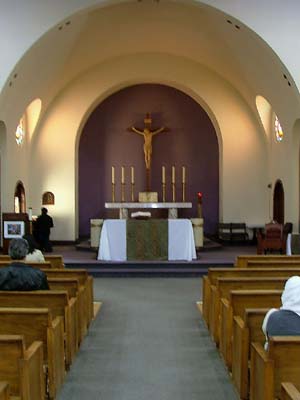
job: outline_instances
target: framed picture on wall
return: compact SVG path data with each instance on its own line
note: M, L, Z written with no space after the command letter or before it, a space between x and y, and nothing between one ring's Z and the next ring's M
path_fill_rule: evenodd
M20 238L24 235L25 231L25 225L24 221L4 221L4 237L5 239Z

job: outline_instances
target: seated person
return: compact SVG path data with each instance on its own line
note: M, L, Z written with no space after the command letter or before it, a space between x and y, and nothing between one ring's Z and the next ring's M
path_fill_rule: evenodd
M296 336L300 335L300 276L293 276L287 280L284 290L281 297L282 306L278 309L270 309L266 315L263 322L262 329L266 337L265 350L268 346L268 336Z
M33 236L29 234L27 234L22 237L28 242L29 248L28 253L25 258L25 261L28 262L45 262L45 259L42 252L37 248L38 246Z
M22 262L28 253L29 246L26 240L22 238L17 239L11 239L9 246L9 254L12 260L13 260L9 266L0 268L0 290L14 290L25 291L36 290L49 289L47 278L45 273Z

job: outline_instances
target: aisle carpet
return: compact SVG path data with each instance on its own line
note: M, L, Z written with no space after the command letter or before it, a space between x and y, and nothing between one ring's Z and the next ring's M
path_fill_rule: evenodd
M67 375L66 381L57 400L187 400L236 400L237 396L225 368L196 307L196 301L200 299L201 280L197 278L180 279L176 278L101 278L95 280L95 299L103 302L100 312L90 328L88 335L85 339L75 361Z

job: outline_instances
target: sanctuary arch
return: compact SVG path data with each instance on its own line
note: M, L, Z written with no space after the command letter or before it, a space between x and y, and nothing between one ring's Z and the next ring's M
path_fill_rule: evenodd
M196 217L196 195L198 191L203 192L204 199L203 204L204 219L206 223L205 228L208 233L214 233L219 218L219 147L217 135L212 122L203 108L190 97L178 90L169 86L157 84L139 84L121 90L105 99L91 114L84 126L81 134L78 152L79 218L79 236L85 236L89 234L89 219L108 217L112 215L104 209L104 203L111 200L111 166L115 165L116 175L116 182L120 183L116 188L116 199L120 198L121 166L125 166L125 180L127 184L126 200L130 201L129 187L130 179L130 167L135 166L135 181L136 193L143 190L145 186L145 173L144 156L142 142L138 136L131 133L127 129L129 125L143 126L143 120L147 111L151 112L153 130L163 125L170 127L170 132L166 132L153 140L152 177L152 189L158 192L161 199L161 178L162 165L166 166L167 200L171 201L171 168L174 164L176 168L177 198L180 198L181 180L181 167L186 165L187 175L187 190L186 199L193 202L193 211L185 210L181 215L185 217ZM93 184L89 178L92 174Z

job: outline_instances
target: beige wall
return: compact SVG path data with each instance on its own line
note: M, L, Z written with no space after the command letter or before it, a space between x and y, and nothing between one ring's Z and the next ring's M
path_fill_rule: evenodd
M256 223L266 219L267 209L267 182L265 154L266 146L258 123L252 111L234 89L217 75L198 64L186 59L156 54L150 55L121 57L98 66L76 80L69 86L53 101L38 130L34 137L30 162L31 178L31 187L39 188L37 192L31 192L31 203L34 209L39 208L40 191L49 190L55 193L57 202L52 212L57 224L53 232L53 239L73 240L76 236L76 172L77 142L83 123L95 105L115 91L123 87L142 82L152 82L168 84L184 91L190 95L206 109L214 124L219 135L221 166L220 174L221 192L220 215L226 220L244 220L250 223Z

